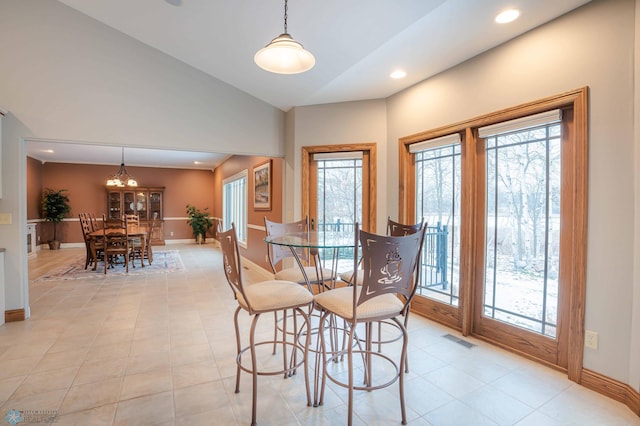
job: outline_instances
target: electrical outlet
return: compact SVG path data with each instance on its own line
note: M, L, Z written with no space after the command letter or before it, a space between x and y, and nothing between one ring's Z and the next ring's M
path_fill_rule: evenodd
M586 330L585 333L585 347L593 349L598 349L598 333L594 331Z
M174 236L174 232L172 230L170 233L171 238L172 237Z

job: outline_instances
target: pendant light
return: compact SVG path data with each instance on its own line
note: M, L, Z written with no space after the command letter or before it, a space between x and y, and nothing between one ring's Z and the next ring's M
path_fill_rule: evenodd
M254 59L255 63L261 68L267 71L280 74L295 74L304 72L310 70L315 64L315 58L309 51L305 50L301 43L293 39L287 31L288 5L288 0L285 0L284 13L284 32L272 40L268 45L261 49L255 54Z
M126 169L124 159L124 147L122 147L122 160L120 168L116 174L108 178L106 185L109 187L138 187L137 181L132 177L134 176L129 175Z

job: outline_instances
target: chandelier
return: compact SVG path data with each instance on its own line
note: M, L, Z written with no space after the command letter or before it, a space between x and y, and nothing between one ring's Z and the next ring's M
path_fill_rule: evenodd
M301 43L293 39L287 31L288 5L288 0L285 0L284 13L284 32L272 40L268 45L261 49L255 54L254 59L255 63L261 68L267 71L280 74L295 74L304 72L310 70L315 64L315 58L309 51L305 50Z
M138 187L137 181L136 181L133 176L129 175L126 169L124 159L124 147L122 147L122 161L119 169L117 173L107 179L106 185L110 187Z

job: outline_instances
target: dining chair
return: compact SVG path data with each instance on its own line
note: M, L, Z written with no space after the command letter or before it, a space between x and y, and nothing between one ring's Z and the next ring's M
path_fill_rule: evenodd
M403 236L383 236L362 231L356 222L354 260L355 276L363 275L362 285L336 288L314 296L315 306L323 312L318 326L322 349L323 371L321 387L320 403L323 403L327 379L348 389L348 425L352 424L354 390L362 390L371 391L389 386L398 380L402 420L402 424L406 424L406 413L404 397L404 364L406 360L408 334L405 326L399 318L406 315L415 292L419 271L418 265L426 227L416 233ZM374 323L383 320L392 320L402 333L402 343L400 357L396 361L389 355L373 350L372 327ZM342 319L349 325L345 331L349 343L342 349L334 349L328 354L325 333L325 328L331 314ZM392 378L383 383L374 383L372 364L374 358L384 363L395 373ZM337 363L346 353L348 379L342 380L329 368L331 364ZM362 357L362 369L354 369L354 353ZM356 326L363 323L365 331L363 336L356 336ZM359 261L360 251L362 259L362 271L355 267ZM357 379L353 378L356 372L364 376Z
M238 303L234 316L237 350L236 361L237 365L235 393L239 392L241 370L252 375L252 425L256 425L257 403L257 377L261 375L273 375L284 374L285 378L295 373L297 368L303 365L304 376L307 398L307 404L311 406L311 401L308 372L308 354L311 332L310 318L304 310L310 310L313 303L313 296L307 288L292 281L272 280L245 285L242 276L241 258L238 246L235 226L232 222L230 229L226 231L218 230L218 236L222 252L225 276ZM288 310L293 310L293 333L287 331L287 315L284 314L282 339L256 342L256 330L258 321L262 313L275 313ZM282 348L282 369L276 371L263 369L259 369L256 350L259 346L276 344ZM249 345L242 347L238 317L241 311L247 312L252 319L249 334ZM248 351L250 355L250 366L243 363L242 356ZM304 319L304 325L298 329L297 319L299 315ZM304 339L304 346L300 343Z
M317 250L299 249L297 252L298 256L303 263L302 269L297 263L291 267L283 267L279 269L285 259L295 259L294 255L289 247L281 246L273 244L268 244L267 253L268 260L274 274L275 279L279 279L296 282L300 284L317 286L319 291L323 290L322 286L328 281L335 279L335 274L331 269L322 267ZM295 222L283 223L276 222L269 220L265 217L264 219L267 236L279 236L293 233L306 232L309 230L307 218Z
M150 266L153 261L153 256L151 242L152 235L159 227L160 223L157 219L158 214L154 211L153 217L147 228L147 234L143 237L132 238L131 242L132 256L132 265L135 261L135 259L139 259L143 268L145 258ZM144 244L142 244L142 238L144 238Z
M101 227L97 225L97 219L95 213L87 213L88 219L89 217L92 232L98 231Z
M126 220L130 226L138 226L139 224L139 216L135 214L126 214L124 215L123 216L123 220Z
M130 239L128 233L128 222L125 216L123 228L110 228L106 219L103 215L103 238L104 244L103 252L104 268L104 274L107 274L107 267L113 267L113 264L117 262L117 259L121 256L123 257L126 271L128 274L129 268L129 261L131 253L130 244ZM136 267L134 263L132 267Z
M132 264L134 264L136 258L138 258L141 260L141 266L144 267L144 263L141 251L143 246L142 242L141 237L133 237L130 241L130 246L132 250L131 256ZM139 216L136 214L122 214L122 221L126 223L128 228L130 226L138 227L140 224ZM136 257L136 253L135 248L137 248L141 255Z
M90 215L87 213L79 213L79 218L82 230L86 251L86 257L84 269L87 269L89 265L90 265L96 261L93 256L91 248L91 245L93 242L94 248L99 256L102 255L103 245L101 241L94 241L90 234L90 233L94 231L93 227L91 223Z
M157 213L154 213L154 217L151 223L146 237L145 252L143 256L148 262L150 266L153 261L153 255L152 242L153 236L157 234L159 229L160 229L161 223L157 218Z

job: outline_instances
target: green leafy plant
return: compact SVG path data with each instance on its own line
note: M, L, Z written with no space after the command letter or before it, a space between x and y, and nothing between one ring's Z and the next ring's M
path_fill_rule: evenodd
M209 217L208 208L206 208L202 211L194 206L187 204L186 207L186 211L189 218L187 222L192 229L194 237L198 240L198 235L201 235L202 240L204 241L207 231L212 228L213 224L213 219Z
M42 218L47 222L53 223L53 241L57 242L57 224L63 220L66 215L70 212L71 208L68 195L66 194L67 190L65 189L56 190L48 188L44 191L41 205L42 209Z

